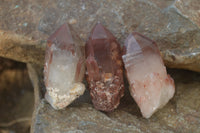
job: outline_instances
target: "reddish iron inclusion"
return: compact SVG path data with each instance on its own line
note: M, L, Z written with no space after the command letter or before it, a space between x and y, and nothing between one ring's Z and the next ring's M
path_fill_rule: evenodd
M160 55L159 50L155 42L144 36L138 33L134 32L128 36L125 42L123 59L124 65L127 73L127 77L130 85L129 89L132 96L135 100L139 107L141 111L143 116L146 118L148 118L155 112L160 108L161 108L173 97L175 90L174 82L172 78L168 75L162 59Z
M124 93L123 72L122 61L120 49L120 46L111 32L110 32L104 27L100 24L97 24L93 29L89 38L89 39L86 44L86 54L87 80L89 84L91 98L95 108L99 110L106 111L108 112L114 110L118 106L120 102L120 98L122 97Z
M81 40L72 29L72 28L67 25L68 24L64 24L58 29L49 38L47 44L45 60L44 73L44 80L46 88L45 98L51 105L54 109L62 109L69 105L72 102L77 98L84 93L85 89L85 85L82 82L85 70L84 57L83 43Z

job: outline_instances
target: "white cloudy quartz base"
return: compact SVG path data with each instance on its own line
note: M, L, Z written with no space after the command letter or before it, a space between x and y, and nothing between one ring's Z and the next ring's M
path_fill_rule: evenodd
M132 33L134 34L130 34L126 40L125 45L125 54L122 56L125 67L127 73L127 77L130 85L129 89L132 96L138 105L140 109L143 116L143 117L148 118L155 112L160 108L162 108L173 96L175 92L175 88L173 79L168 75L167 76L166 68L164 65L160 55L157 47L155 43L147 38L137 33Z
M82 83L75 83L71 89L65 94L58 94L61 92L56 88L48 88L47 87L48 91L45 95L45 99L50 103L53 108L58 110L61 109L65 108L67 106L77 98L84 93L85 89L85 85Z
M73 38L69 29L68 25L65 24L60 28L49 38L47 47L46 56L46 61L44 69L44 79L46 87L46 91L45 98L51 105L54 109L63 109L84 93L85 89L85 85L82 82L85 70L84 69L84 55L81 51L81 48L75 43L78 43L77 38ZM75 41L73 40L76 39Z
M78 97L83 94L85 90L85 86L83 83L79 82L74 82L76 72L76 68L78 63L78 57L74 56L73 56L71 52L66 52L65 50L61 50L57 49L58 50L54 50L51 64L49 68L49 74L48 81L47 92L45 95L46 100L56 109L61 109L67 106Z

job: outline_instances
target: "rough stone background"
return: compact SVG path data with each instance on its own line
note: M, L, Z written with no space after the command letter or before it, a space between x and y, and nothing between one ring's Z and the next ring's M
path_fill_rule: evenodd
M200 101L199 97L200 91L200 75L189 71L170 71L176 83L176 93L174 98L162 109L156 113L149 119L142 118L136 105L128 93L124 98L119 108L113 113L107 114L97 111L92 107L89 97L87 93L67 109L62 111L55 111L43 100L43 94L45 90L43 82L42 67L44 63L44 57L46 41L47 37L51 34L62 24L66 22L70 24L81 38L85 42L94 24L99 21L109 29L116 37L119 42L123 45L124 39L133 31L137 31L156 41L161 52L164 61L167 66L173 68L181 68L200 72L200 0L125 0L121 1L113 0L52 0L48 1L34 0L0 0L0 56L23 62L28 63L29 74L31 79L34 84L35 98L35 111L33 117L32 132L110 132L179 132L200 132Z
M130 95L128 91L128 84L126 87L125 96L121 100L119 107L113 112L109 113L105 113L98 111L92 106L88 90L87 92L68 107L65 109L59 111L55 111L42 97L38 102L33 115L32 127L31 131L34 133L103 133L143 133L191 133L200 133L200 96L199 98L200 90L200 74L195 72L179 70L168 70L170 75L174 78L176 85L176 91L175 95L165 107L157 111L151 118L147 119L143 118L138 107ZM43 77L35 75L40 75L39 69L32 69L36 66L29 65L29 72L35 82L34 85L37 86L42 84L38 84L39 79ZM35 87L37 92L38 92L37 87ZM41 97L38 94L37 97Z
M0 0L0 56L14 59L20 61L31 63L43 64L44 60L45 42L48 36L54 32L60 25L66 22L70 23L80 37L85 41L95 23L99 21L107 27L117 38L122 45L127 35L133 31L137 31L156 41L161 51L164 61L168 67L177 68L183 68L200 72L200 0L125 0L121 1L111 0L104 0L100 1L96 0L53 0L49 1L31 0L8 0L10 1Z
M0 58L0 133L29 133L30 131L31 119L34 107L34 103L33 88L29 79L29 77L28 72L26 68L26 64L6 59Z

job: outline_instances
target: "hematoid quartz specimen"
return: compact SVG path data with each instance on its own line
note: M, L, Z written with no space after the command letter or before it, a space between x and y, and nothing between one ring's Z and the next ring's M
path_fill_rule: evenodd
M58 109L62 109L67 106L78 97L84 93L85 89L85 85L81 82L83 78L85 70L84 63L84 50L83 46L84 46L82 42L69 27L67 24L64 24L53 34L49 37L47 45L45 60L44 75L44 79L46 87L46 92L45 97L47 101L51 104L53 108Z
M91 98L95 108L99 110L106 111L108 112L114 110L118 106L120 102L120 98L122 97L124 93L123 72L121 55L120 46L111 32L110 32L104 27L99 23L93 28L93 29L89 38L89 39L86 44L86 54L87 80L89 84Z
M135 100L139 107L142 113L142 114L145 118L149 118L156 110L163 107L173 96L175 92L175 88L173 79L168 74L167 76L166 68L160 55L159 50L155 42L140 34L134 32L128 36L125 42L124 49L123 61L124 63L130 87L130 92L132 96Z

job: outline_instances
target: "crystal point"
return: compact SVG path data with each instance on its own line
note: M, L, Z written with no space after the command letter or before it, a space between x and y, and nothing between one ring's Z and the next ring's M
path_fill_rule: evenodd
M93 29L89 38L89 39L86 44L86 59L87 73L87 78L89 85L91 98L95 108L99 110L106 111L110 111L114 110L118 106L120 102L120 98L122 97L124 92L123 73L121 54L120 50L120 46L113 35L103 26L99 23L93 28Z
M140 109L142 114L145 118L149 118L153 113L157 111L157 109L162 108L173 96L175 92L175 88L173 79L168 75L167 76L166 68L164 64L160 55L159 50L155 42L142 35L138 33L134 32L134 33L130 34L125 41L124 48L124 55L122 56L126 71L128 80L130 85L129 89L132 96L138 105Z
M85 89L85 85L81 82L83 78L85 69L84 66L84 53L81 49L81 41L70 28L67 24L64 24L53 34L49 37L47 46L46 50L45 61L44 74L44 78L46 89L45 99L51 104L53 108L58 109L62 109L66 107L67 106L78 97L84 93Z

